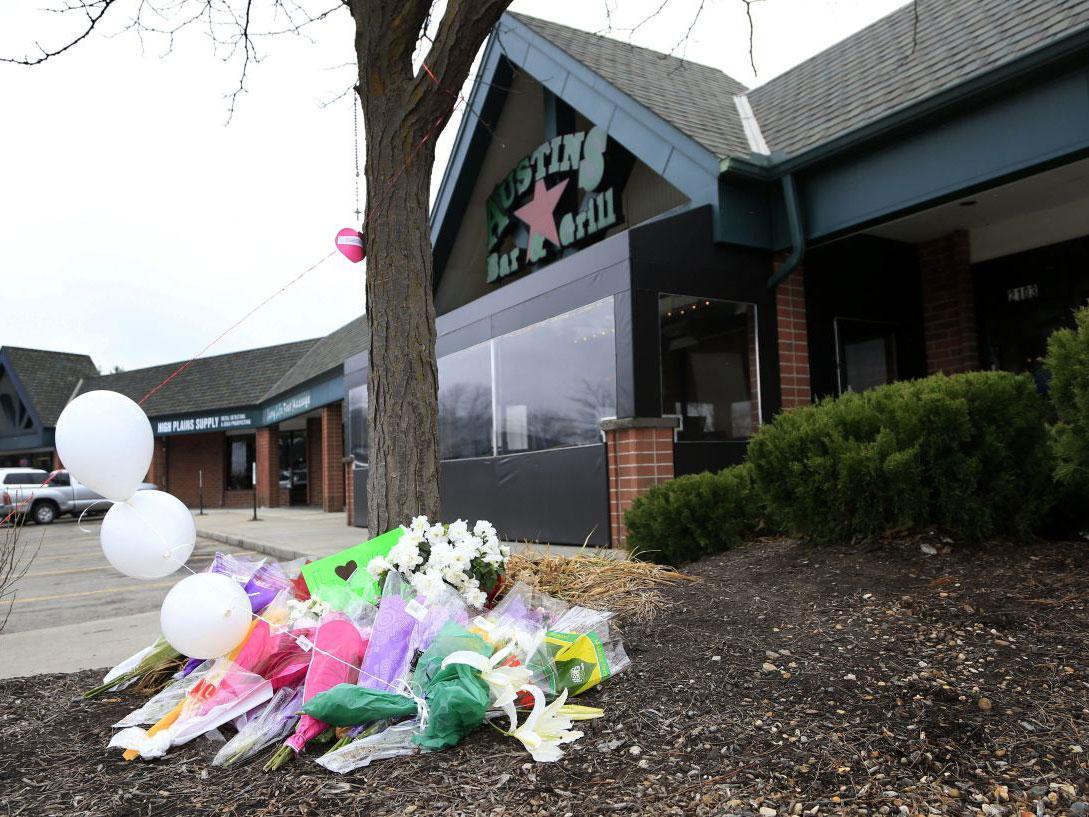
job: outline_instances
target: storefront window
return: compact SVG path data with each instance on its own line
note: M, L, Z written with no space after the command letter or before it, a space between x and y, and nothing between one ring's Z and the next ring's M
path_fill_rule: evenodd
M349 433L350 450L356 466L367 466L369 454L367 424L367 384L361 385L348 389Z
M233 436L227 438L227 490L253 489L253 484L252 478L255 459L255 437L251 435L237 437Z
M444 356L438 361L439 383L439 439L441 459L456 459L493 456L492 410L491 343L484 343Z
M616 376L614 327L612 298L608 298L496 339L496 396L499 454L595 443L601 440L600 420L616 414Z
M841 393L849 391L859 392L892 382L897 378L895 326L867 321L837 319L835 323L839 369L839 389Z
M678 439L683 441L744 439L752 435L759 423L758 374L755 307L750 304L661 293L659 300L663 415L678 416L681 422Z

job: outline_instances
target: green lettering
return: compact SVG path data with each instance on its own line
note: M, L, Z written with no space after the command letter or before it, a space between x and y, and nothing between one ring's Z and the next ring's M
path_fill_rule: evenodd
M600 127L596 126L587 133L584 144L582 158L579 168L579 187L583 190L588 192L594 190L601 181L604 173L604 157L607 144L607 133Z
M560 171L577 170L579 167L583 144L585 137L585 132L580 131L570 134L563 135L563 158L560 165Z
M549 155L550 149L550 143L546 142L533 151L530 157L530 161L535 165L535 180L540 180L544 178L546 170L545 165L545 158Z
M515 185L516 189L516 195L520 195L528 190L533 180L533 178L528 158L523 158L518 164L515 170L515 175L516 181Z
M490 251L495 248L509 224L509 219L503 210L489 197L486 202L486 214L487 248Z

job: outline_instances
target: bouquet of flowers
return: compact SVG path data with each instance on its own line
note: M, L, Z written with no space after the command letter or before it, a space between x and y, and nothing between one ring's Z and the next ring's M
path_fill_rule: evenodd
M508 547L500 543L494 527L489 522L481 520L470 530L466 521L458 520L448 525L430 522L426 516L414 517L387 556L374 557L366 567L370 575L380 582L392 570L401 574L419 594L429 597L440 596L443 583L452 586L470 607L483 608L499 585L510 552Z

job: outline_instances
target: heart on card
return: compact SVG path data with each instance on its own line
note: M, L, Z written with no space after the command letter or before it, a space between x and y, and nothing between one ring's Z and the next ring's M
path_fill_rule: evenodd
M357 564L355 560L351 560L343 565L337 566L334 571L337 576L345 582L348 581L357 569Z
M365 248L365 243L363 235L353 228L344 228L337 233L336 240L336 247L344 256L354 263L361 262L364 258L366 253Z

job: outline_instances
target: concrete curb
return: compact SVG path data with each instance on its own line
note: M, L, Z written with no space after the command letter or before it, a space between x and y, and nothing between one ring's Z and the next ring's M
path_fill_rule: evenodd
M197 536L226 544L258 552L271 556L281 561L290 561L301 558L307 558L314 559L319 558L314 555L279 545L248 538L226 534L216 531L206 530L197 528Z

